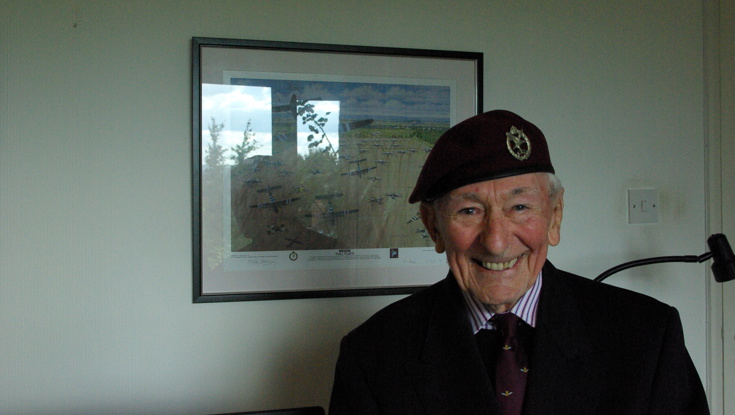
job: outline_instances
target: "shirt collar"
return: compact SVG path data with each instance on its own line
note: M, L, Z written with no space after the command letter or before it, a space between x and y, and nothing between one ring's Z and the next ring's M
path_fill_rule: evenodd
M509 311L519 317L532 327L535 327L536 321L536 314L542 283L542 273L539 273L538 277L533 285L517 302ZM462 291L463 297L467 312L474 335L481 329L494 329L493 324L489 321L494 315L489 306L477 300L468 292Z

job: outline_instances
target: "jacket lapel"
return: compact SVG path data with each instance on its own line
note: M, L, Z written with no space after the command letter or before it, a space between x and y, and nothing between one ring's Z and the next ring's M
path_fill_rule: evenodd
M557 270L548 261L543 271L543 283L534 338L531 372L524 405L524 413L565 414L581 415L594 413L600 393L600 379L604 377L605 357L595 349L581 321L575 300L575 293L556 277ZM451 413L467 415L475 414L494 415L499 413L493 390L469 325L459 289L451 273L445 280L430 310L423 348L414 360L406 364L406 373L422 403L426 414L444 414Z
M524 413L574 414L578 415L594 413L600 392L600 379L604 377L604 355L595 350L580 320L580 315L575 302L575 293L569 291L568 287L556 277L556 270L548 261L543 270L543 283L538 312L530 376L524 406Z
M459 289L451 273L442 283L443 287L431 308L423 349L415 361L410 362L406 368L415 390L421 399L427 414L445 414L449 413L466 415L477 414L491 415L499 413L488 377L469 325Z

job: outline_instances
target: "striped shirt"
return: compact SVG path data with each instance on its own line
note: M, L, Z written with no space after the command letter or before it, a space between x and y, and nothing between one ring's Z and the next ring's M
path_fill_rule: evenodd
M509 311L518 316L532 327L535 327L536 319L536 314L542 283L542 273L540 273L534 284L517 302ZM469 292L463 291L463 296L471 326L474 334L483 329L495 329L494 325L489 321L494 315L489 306L476 300Z

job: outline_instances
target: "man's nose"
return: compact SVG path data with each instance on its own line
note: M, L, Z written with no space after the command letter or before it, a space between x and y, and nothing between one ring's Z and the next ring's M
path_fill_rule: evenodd
M502 257L507 253L506 251L510 244L511 237L511 233L508 220L501 215L489 215L486 219L480 237L480 242L488 252L495 256Z

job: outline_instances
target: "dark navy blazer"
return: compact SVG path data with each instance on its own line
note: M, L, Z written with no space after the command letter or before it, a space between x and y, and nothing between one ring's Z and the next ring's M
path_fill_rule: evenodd
M524 408L525 415L557 414L572 415L596 414L625 415L635 414L688 415L708 414L707 400L700 380L685 347L680 318L675 309L647 296L593 281L559 270L547 262L543 269L543 282L534 337L534 344ZM345 337L341 344L329 411L330 415L387 414L405 415L416 414L486 415L499 414L496 400L471 329L458 285L450 271L447 278L380 311Z

